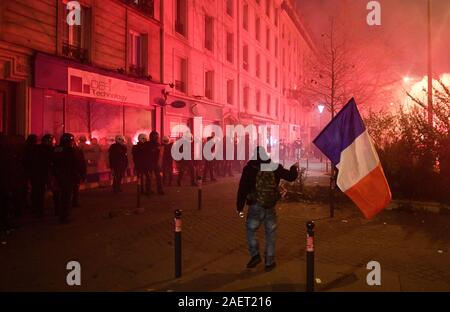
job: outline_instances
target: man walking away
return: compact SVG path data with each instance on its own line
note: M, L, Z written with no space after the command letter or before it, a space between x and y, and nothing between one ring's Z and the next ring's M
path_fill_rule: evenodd
M132 155L136 173L141 181L141 187L140 192L143 194L150 195L150 184L149 163L146 157L146 149L147 135L143 133L138 135L138 140L137 144L132 147Z
M125 138L121 135L117 135L115 138L115 143L110 146L109 151L109 158L110 168L112 172L113 178L113 193L116 194L121 191L121 185L123 177L128 166L127 149L125 145Z
M267 164L271 162L264 148L259 146L255 149L255 153L251 160L244 167L239 186L237 197L237 211L239 214L243 211L245 204L249 205L246 224L248 248L251 258L247 265L247 268L253 268L261 262L258 240L257 241L256 233L262 223L264 224L266 245L265 252L265 267L266 271L270 271L275 268L275 247L277 219L275 206L280 197L279 186L280 178L291 182L297 178L298 168L295 163L289 170L284 169L281 165L277 165L276 170L272 171L261 171L261 164Z

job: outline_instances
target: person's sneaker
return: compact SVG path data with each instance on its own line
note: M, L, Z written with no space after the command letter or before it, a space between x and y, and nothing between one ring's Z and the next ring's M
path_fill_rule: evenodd
M276 264L274 261L273 263L269 265L265 265L265 271L268 272L272 271L276 266Z
M260 262L261 264L261 257L259 255L255 255L257 256L252 257L248 263L247 266L247 268L252 268L256 267Z

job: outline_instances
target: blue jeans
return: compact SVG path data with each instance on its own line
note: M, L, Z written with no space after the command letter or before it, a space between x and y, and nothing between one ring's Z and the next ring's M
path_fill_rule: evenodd
M277 219L275 207L270 208L266 208L262 207L257 204L254 204L249 207L247 218L247 235L248 249L251 257L259 255L259 245L256 233L262 223L264 223L266 248L265 249L265 264L270 265L274 262L275 252L275 246L277 222Z

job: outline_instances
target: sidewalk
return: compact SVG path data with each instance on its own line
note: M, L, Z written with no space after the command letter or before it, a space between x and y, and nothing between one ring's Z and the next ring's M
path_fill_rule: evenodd
M136 185L126 185L122 194L113 197L109 189L86 190L82 194L82 206L74 211L74 222L68 225L59 225L51 213L43 220L35 220L28 216L0 247L2 273L0 279L0 290L39 291L65 290L124 291L214 291L245 290L278 291L303 291L305 286L305 222L310 219L323 219L316 222L316 277L322 282L315 287L320 291L345 291L349 290L368 291L450 291L450 216L396 211L385 211L373 221L364 220L355 207L339 207L333 220L323 218L328 215L328 207L317 204L282 203L278 206L279 224L277 247L277 269L266 274L261 266L251 270L244 269L248 259L245 237L245 220L235 215L235 200L238 178L223 178L214 184L205 184L203 188L203 210L197 211L197 189L192 187L167 187L165 196L142 197L142 204L147 210L142 214L134 214ZM173 211L178 208L183 210L183 277L174 280L173 257ZM72 260L80 261L82 269L82 285L75 288L66 285L66 263ZM366 285L366 263L372 260L380 261L382 273L382 286L370 287Z

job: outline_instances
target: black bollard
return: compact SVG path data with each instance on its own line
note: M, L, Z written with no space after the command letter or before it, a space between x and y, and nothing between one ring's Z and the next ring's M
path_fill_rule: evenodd
M198 210L201 210L202 208L202 177L200 176L197 177L198 194Z
M181 219L182 211L178 209L175 212L174 226L175 226L174 233L174 237L175 259L175 277L177 278L181 277L182 273L182 256L181 241L182 221Z
M313 221L308 221L306 224L306 233L307 231L306 240L306 291L309 292L313 292L314 290L314 229L314 225Z

